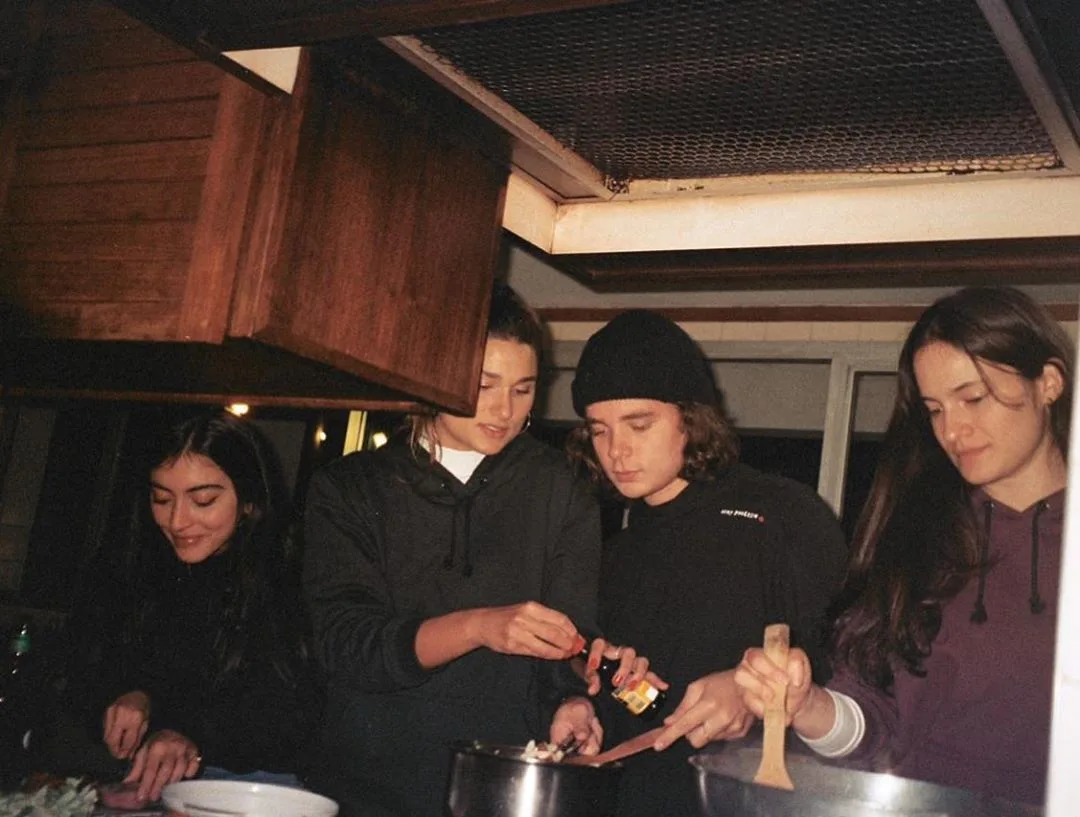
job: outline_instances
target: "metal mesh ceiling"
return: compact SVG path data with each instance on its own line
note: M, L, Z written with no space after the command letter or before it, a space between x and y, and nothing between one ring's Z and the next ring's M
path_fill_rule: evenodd
M677 179L814 172L907 173L1039 169L1061 166L1060 160L974 0L647 0L576 11L532 16L423 32L418 37L441 58L489 89L617 182L633 179Z

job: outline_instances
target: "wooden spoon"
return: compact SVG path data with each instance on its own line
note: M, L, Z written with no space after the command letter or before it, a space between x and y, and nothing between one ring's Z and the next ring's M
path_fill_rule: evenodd
M752 782L793 791L794 786L785 766L784 749L786 722L786 701L787 683L768 680L768 684L773 694L771 699L765 703L763 724L764 731L761 762ZM777 667L786 668L790 636L789 626L785 624L767 625L764 634L764 653Z
M562 763L572 765L584 765L595 766L616 761L650 748L658 736L663 730L663 727L657 727L621 743L604 752L591 756L577 755L564 759Z

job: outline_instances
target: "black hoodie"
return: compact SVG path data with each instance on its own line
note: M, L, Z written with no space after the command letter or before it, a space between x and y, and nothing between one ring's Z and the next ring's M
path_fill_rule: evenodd
M594 499L572 474L561 453L523 433L498 454L484 459L465 485L435 462L417 460L402 439L375 451L349 455L314 475L307 496L305 590L313 618L316 653L329 678L329 698L318 786L340 802L342 817L357 815L443 816L451 741L473 739L516 744L545 738L554 705L575 683L567 666L479 649L429 673L417 663L414 641L421 621L457 610L537 601L568 614L582 629L595 629L600 546L599 515Z

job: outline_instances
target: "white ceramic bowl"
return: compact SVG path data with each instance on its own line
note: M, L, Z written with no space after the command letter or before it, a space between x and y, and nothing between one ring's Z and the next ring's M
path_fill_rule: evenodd
M232 817L239 814L245 817L335 817L339 809L338 804L330 799L307 791L276 785L238 781L190 780L167 785L162 791L162 800L170 811L194 817Z

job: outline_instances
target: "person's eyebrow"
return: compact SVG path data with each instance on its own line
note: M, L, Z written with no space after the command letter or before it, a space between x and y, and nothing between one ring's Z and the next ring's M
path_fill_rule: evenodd
M626 421L638 419L645 419L655 417L655 412L650 410L641 410L639 411L631 412L620 416L618 420Z
M975 386L986 385L982 379L974 379L957 385L948 390L948 394L953 395ZM938 398L920 394L920 398L924 401L938 401Z
M499 374L494 372L490 372L486 370L482 370L482 376L497 381L502 381L503 377ZM533 382L538 380L538 375L531 375L522 378L515 382L519 383Z

